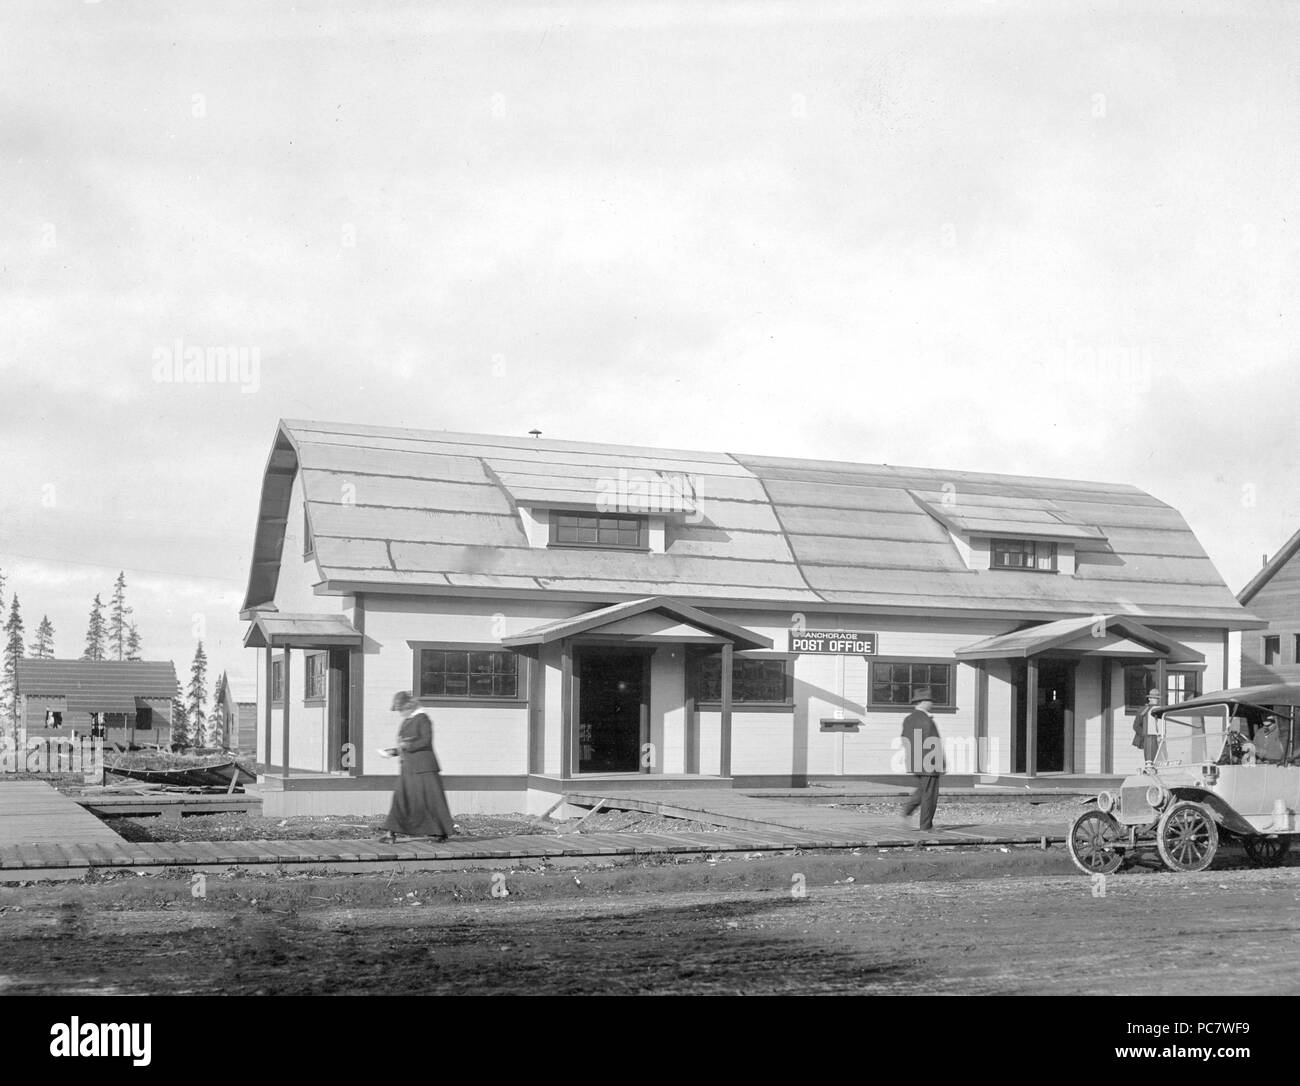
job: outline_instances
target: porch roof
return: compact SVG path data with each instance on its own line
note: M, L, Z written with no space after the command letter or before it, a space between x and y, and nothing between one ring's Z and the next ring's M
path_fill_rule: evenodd
M958 659L973 660L1014 658L1022 659L1052 651L1077 652L1108 656L1134 655L1134 649L1147 649L1175 663L1204 663L1204 655L1177 640L1158 633L1126 616L1105 615L1090 617L1063 619L984 639L956 651Z
M768 638L695 607L667 597L648 597L613 605L535 627L521 633L503 637L502 644L509 648L526 648L549 643L579 634L594 632L633 617L651 612L659 612L708 634L724 638L743 650L773 648L773 642Z
M244 641L245 647L257 648L270 647L315 647L360 646L364 637L341 615L318 615L267 613L255 615Z

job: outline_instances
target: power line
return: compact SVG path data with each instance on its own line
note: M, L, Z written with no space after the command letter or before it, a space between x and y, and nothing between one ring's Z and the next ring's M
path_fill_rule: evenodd
M41 555L26 554L12 551L2 551L0 557L17 558L33 561L109 570L114 569L135 574L149 574L195 580L200 580L239 585L244 585L244 581L231 578L216 577L209 575L187 573L173 570L162 570L138 567L123 566L109 563L57 558Z

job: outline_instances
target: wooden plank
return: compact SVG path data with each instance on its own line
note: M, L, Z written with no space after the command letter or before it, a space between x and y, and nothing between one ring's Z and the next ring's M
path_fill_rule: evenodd
M784 534L777 532L746 532L709 529L710 538L701 538L698 534L693 536L677 530L675 526L669 526L667 553L674 555L700 557L720 557L759 561L795 562Z
M676 494L673 481L664 474L648 469L616 469L595 465L575 465L559 468L549 464L494 459L492 464L502 484L513 493L521 489L542 493L553 491L560 493L572 492L584 494L587 501L597 501L605 495L615 498L624 493L634 496L638 493L670 498ZM760 482L748 476L722 475L700 470L697 465L693 471L666 473L670 476L688 476L697 496L720 500L767 503L767 496Z
M726 559L611 552L587 549L471 548L393 542L391 549L398 568L407 570L452 571L544 577L580 577L592 580L604 576L619 580L672 581L710 586L731 584L799 588L805 587L796 567L788 563L735 561Z
M943 538L915 539L905 542L875 539L866 534L860 537L791 535L791 544L798 561L804 565L855 566L871 570L888 569L925 570L967 573L968 569L947 534L936 526Z
M613 455L625 459L629 457L669 462L675 459L712 465L719 471L738 469L730 454L668 449L635 447L572 441L540 440L529 437L469 434L450 431L438 431L350 424L345 425L305 420L291 420L285 424L300 441L311 440L316 433L379 439L359 442L369 448L388 441L418 442L420 447L432 449L445 448L451 452L478 455L510 455L528 459L577 454L581 456Z

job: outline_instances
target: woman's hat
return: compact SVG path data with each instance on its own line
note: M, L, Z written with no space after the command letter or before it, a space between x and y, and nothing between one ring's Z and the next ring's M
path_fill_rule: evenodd
M393 711L401 711L413 705L419 704L410 691L402 691L394 695L391 707Z

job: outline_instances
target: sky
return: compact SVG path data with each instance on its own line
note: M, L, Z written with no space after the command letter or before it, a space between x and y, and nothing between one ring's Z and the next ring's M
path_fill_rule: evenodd
M91 602L124 569L146 658L174 659L183 675L201 636L212 668L250 689L256 664L240 622L262 474L279 418L299 418L751 453L1131 483L1179 509L1234 592L1300 527L1294 434L1300 386L1295 303L1300 294L1300 6L1285 4L802 2L453 3L35 2L0 9L0 572L20 598L30 640L43 613L55 623L58 655L80 656ZM175 353L228 348L245 368L224 382L168 381Z

